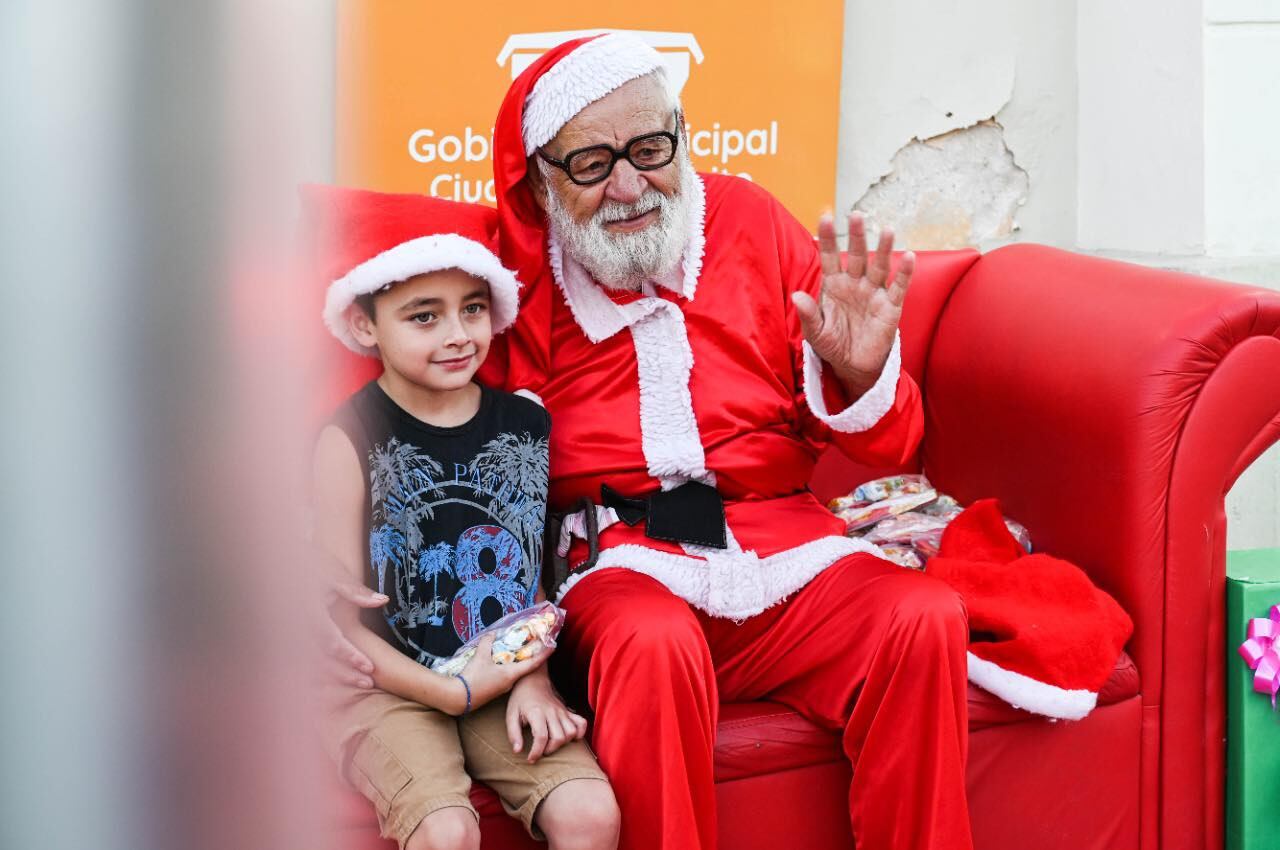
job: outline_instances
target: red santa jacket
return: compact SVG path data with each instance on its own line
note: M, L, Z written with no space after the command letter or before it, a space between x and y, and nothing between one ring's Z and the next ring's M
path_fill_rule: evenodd
M551 413L551 508L562 511L584 496L598 502L602 483L635 498L694 479L715 485L726 502L728 550L658 542L599 507L601 554L593 570L624 567L653 576L692 604L715 616L746 618L791 595L837 559L876 547L842 536L843 526L806 488L817 457L831 439L853 458L875 466L897 464L913 456L922 435L923 417L918 387L901 368L897 342L877 384L850 406L838 383L804 341L790 294L801 289L817 297L822 281L816 241L771 195L748 181L723 175L702 175L693 182L694 206L689 239L679 273L640 292L616 292L600 286L552 240L548 245L554 292L539 292L535 281L525 299L541 309L522 309L513 332L503 336L484 377L510 390L534 392ZM570 551L571 566L584 561L587 547L578 539ZM585 573L578 569L560 590L561 595ZM581 516L566 527L582 532Z

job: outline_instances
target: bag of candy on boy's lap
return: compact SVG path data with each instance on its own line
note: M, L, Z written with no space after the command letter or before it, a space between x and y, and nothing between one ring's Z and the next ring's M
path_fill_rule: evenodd
M432 671L448 676L455 676L463 671L474 655L480 641L485 635L494 634L492 653L494 662L499 664L514 663L528 660L538 651L540 644L553 649L556 645L556 638L564 622L565 612L548 600L505 616L475 635L448 658L437 661L431 667Z

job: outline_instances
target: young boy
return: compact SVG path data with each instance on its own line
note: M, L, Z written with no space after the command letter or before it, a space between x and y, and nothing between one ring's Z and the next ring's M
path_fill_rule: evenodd
M478 815L468 799L471 777L487 783L535 838L543 834L555 848L616 848L619 814L611 790L583 739L587 723L563 705L545 674L546 649L523 663L495 664L487 636L461 675L449 678L427 669L498 618L538 600L547 489L549 416L533 401L484 388L471 379L486 357L492 336L510 326L516 316L518 283L491 252L492 210L442 200L330 189L326 195L342 224L331 238L339 252L325 307L325 324L349 349L381 359L384 373L351 397L320 434L315 454L315 537L359 578L389 599L367 622L351 612L343 629L374 664L374 689L344 692L328 735L348 780L375 804L383 834L407 850L479 848Z

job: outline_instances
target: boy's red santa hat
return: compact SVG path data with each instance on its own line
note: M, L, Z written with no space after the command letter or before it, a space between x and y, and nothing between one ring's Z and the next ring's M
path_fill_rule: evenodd
M552 282L547 255L545 216L526 179L530 158L586 107L630 81L658 71L664 84L669 86L662 55L635 35L621 31L566 41L540 56L514 80L499 110L494 129L494 171L501 259L527 286L521 308L532 320L521 322L510 335L508 360L512 388L546 376Z
M510 327L516 318L520 285L515 275L504 266L495 253L496 212L488 207L411 194L394 194L327 186L305 187L306 202L323 222L319 248L321 272L330 281L323 313L325 325L343 344L358 354L377 356L376 350L361 346L351 334L346 317L358 296L375 293L382 289L420 274L456 268L489 283L492 331L496 334Z

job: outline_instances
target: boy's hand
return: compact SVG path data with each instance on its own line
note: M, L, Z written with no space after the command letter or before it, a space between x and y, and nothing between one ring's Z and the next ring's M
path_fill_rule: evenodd
M497 665L492 656L492 645L496 636L490 633L481 638L474 655L463 670L462 675L470 687L472 711L511 690L517 681L542 667L551 654L540 641L534 655L524 661ZM465 693L463 687L458 687L461 697L457 714L461 714L465 707Z
M546 673L542 670L521 680L513 687L506 711L507 730L514 752L520 752L523 745L523 727L528 726L533 737L527 762L534 763L541 757L553 753L568 742L584 738L587 730L587 720L567 708L556 693Z

